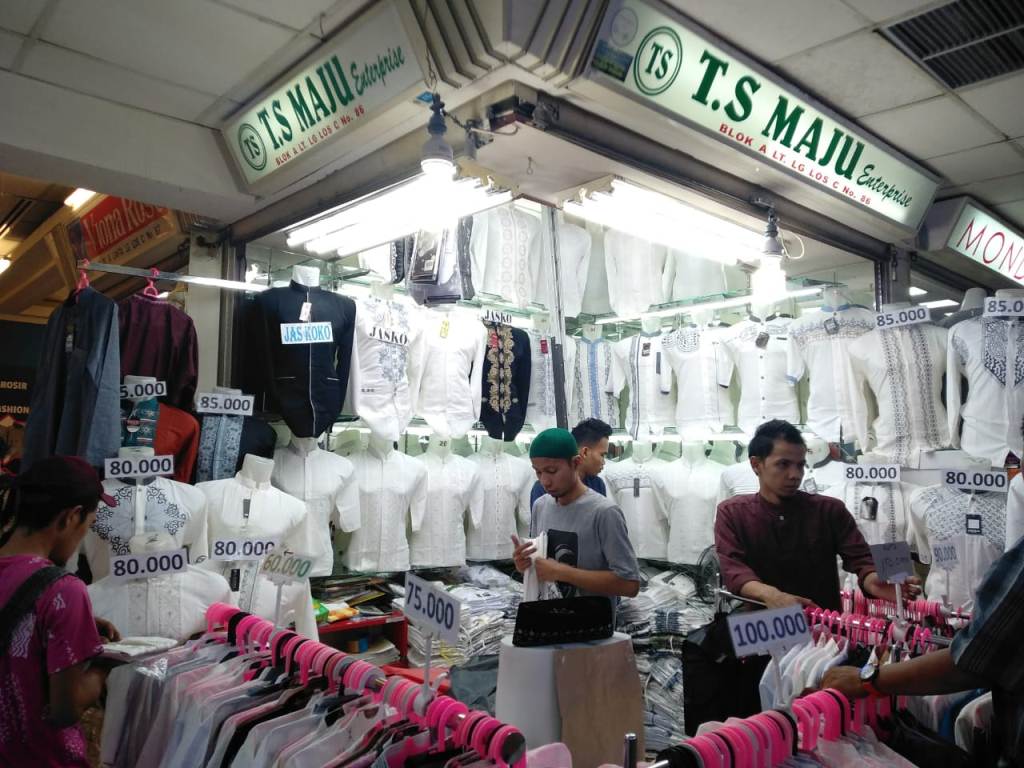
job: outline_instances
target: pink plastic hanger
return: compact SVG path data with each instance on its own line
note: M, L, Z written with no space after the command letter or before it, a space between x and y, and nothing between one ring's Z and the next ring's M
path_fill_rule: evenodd
M151 268L151 277L147 279L147 285L143 290L143 294L148 297L155 298L159 298L159 292L155 286L154 280L159 277L159 270L155 268Z

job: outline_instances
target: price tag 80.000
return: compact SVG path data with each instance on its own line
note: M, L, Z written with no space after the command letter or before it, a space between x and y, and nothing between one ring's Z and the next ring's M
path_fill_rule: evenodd
M953 539L941 539L935 541L932 546L933 562L933 566L943 570L950 571L954 570L959 562L957 541Z
M302 580L308 578L313 566L313 559L306 556L294 554L282 554L272 553L263 560L261 571L266 577L272 581L279 583Z
M151 577L176 573L184 571L189 564L188 553L186 549L181 549L148 553L136 555L114 555L111 559L110 577L116 580L126 580Z
M254 396L248 395L217 393L201 393L196 398L196 409L198 413L205 413L221 415L246 416L252 416L254 409Z
M922 306L917 306L901 309L881 312L876 315L876 326L880 329L892 328L931 321L930 308Z
M1024 299L1020 298L1002 298L990 297L985 299L983 314L986 316L1024 316Z
M896 464L849 464L844 467L846 481L883 483L892 482L899 482L901 478L901 467Z
M905 542L894 542L869 546L879 580L890 583L901 583L914 574L909 544Z
M973 471L969 470L945 470L943 474L943 481L945 485L965 490L982 491L1000 491L1004 492L1008 489L1009 480L1007 472L1002 470Z
M453 645L458 644L461 613L461 602L445 591L411 573L407 573L405 585L406 590L404 611L408 619L416 623L419 628Z
M247 539L219 539L214 541L210 558L212 560L229 561L260 560L272 553L276 546L276 542L269 540Z
M105 459L105 478L134 478L172 475L175 471L173 455L162 455L158 456L138 456L111 458Z
M753 611L740 611L729 616L727 620L736 657L783 653L795 646L805 644L810 638L810 633L802 607L797 605L782 608Z
M135 382L130 385L122 383L120 387L120 399L143 399L166 396L166 382L162 381L143 381L141 382Z

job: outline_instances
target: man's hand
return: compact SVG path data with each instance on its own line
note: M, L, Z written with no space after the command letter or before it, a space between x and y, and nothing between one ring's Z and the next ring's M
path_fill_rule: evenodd
M121 636L119 632L113 624L105 619L95 618L96 627L101 639L107 642L116 642L121 640Z
M831 688L837 690L849 699L855 699L867 697L868 693L861 684L860 672L858 668L850 666L841 666L828 670L821 681L821 689Z
M538 579L544 582L551 582L566 581L562 577L565 568L564 564L554 560L546 558L538 558L534 563Z
M775 588L769 588L763 592L762 598L768 608L780 608L795 605L806 606L814 604L809 599L783 592Z
M524 573L528 570L532 563L531 557L536 551L535 546L529 542L521 542L516 535L512 535L511 538L515 548L513 555L514 564L516 569L519 573Z
M897 585L882 582L876 573L872 572L864 579L864 591L870 596L895 602ZM900 585L902 592L902 599L907 600L913 600L920 596L922 591L920 578L916 576L911 576Z

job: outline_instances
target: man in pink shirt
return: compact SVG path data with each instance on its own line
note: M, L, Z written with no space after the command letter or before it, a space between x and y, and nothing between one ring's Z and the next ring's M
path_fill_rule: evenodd
M36 461L29 470L14 479L5 497L0 522L0 765L31 768L88 768L85 739L78 723L83 712L99 699L108 671L94 661L102 649L101 634L112 640L120 638L111 624L94 618L85 584L63 569L92 523L99 499L111 506L116 502L104 492L94 468L76 457L55 457Z

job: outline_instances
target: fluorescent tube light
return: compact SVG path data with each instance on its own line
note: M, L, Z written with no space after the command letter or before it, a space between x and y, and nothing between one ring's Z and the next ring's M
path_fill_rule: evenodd
M916 297L920 296L927 295L928 291L912 285L909 289L909 295L912 297Z
M722 300L692 304L684 306L643 313L643 316L664 317L671 317L699 312L714 311L745 306L757 302L751 294ZM822 292L823 288L819 286L788 291L777 300L798 299L818 295ZM601 325L630 321L637 318L606 317L595 319L594 323Z
M96 194L94 191L83 188L76 188L64 201L64 205L69 206L72 210L76 210L82 206L87 202Z
M939 299L941 300L936 300L924 302L920 302L919 306L927 307L931 309L935 309L947 307L954 307L958 306L958 302L950 299Z

